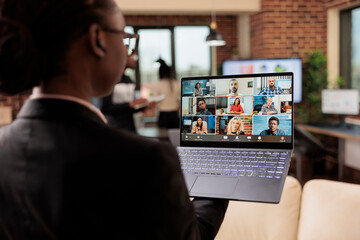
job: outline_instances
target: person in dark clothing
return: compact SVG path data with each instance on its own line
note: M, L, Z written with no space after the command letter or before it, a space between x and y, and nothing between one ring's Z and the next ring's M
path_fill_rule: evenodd
M135 83L131 79L131 78L124 73L121 78L118 84L115 85L114 90L110 95L105 97L101 99L100 104L100 109L105 116L107 120L110 127L127 130L132 132L136 132L136 128L133 114L140 111L144 109L142 108L135 109L136 104L144 104L146 101L146 99L142 98L135 99ZM137 60L135 54L128 56L126 68L134 69L137 64Z
M91 104L92 97L102 97L110 94L123 73L126 63L127 51L123 42L135 36L124 31L126 21L116 3L112 0L1 0L0 6L0 93L15 94L35 88L16 118L10 125L0 128L0 240L87 239L147 239L170 240L214 239L223 220L229 200L205 198L196 198L190 201L176 150L170 143L153 141L130 132L108 127L103 114Z
M197 103L199 110L195 115L212 115L214 114L210 112L206 107L206 103L205 99L199 99Z

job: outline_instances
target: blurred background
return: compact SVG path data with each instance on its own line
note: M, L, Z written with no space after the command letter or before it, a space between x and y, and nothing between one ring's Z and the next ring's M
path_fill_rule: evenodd
M295 150L290 172L303 183L312 178L329 178L343 181L360 183L360 122L358 93L360 89L360 0L218 0L176 1L158 0L154 1L142 0L116 0L125 16L127 24L126 32L139 34L140 38L137 54L138 63L135 68L126 70L126 74L133 80L140 95L147 98L156 96L156 85L159 81L159 59L164 60L171 70L171 77L179 82L182 77L189 76L284 71L292 71L295 75L295 103L294 107L295 119ZM159 109L155 106L133 114L138 133L150 137L164 139L157 126ZM0 95L0 126L8 124L14 119L30 93L13 96ZM351 101L352 111L346 111L342 108L331 108L334 97L336 104L342 101L345 105ZM323 101L324 93L329 101L330 110L323 110ZM355 90L355 95L347 94L346 90ZM335 90L323 93L324 89ZM345 90L341 95L336 90Z

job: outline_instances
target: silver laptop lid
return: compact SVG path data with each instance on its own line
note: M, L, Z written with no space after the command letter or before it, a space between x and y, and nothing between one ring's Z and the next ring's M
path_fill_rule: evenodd
M182 78L181 83L181 93L180 146L217 147L256 148L283 149L293 149L293 72L215 76L191 77Z

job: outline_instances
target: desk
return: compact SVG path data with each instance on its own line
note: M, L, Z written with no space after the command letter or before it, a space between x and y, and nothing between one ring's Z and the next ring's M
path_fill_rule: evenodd
M335 137L339 139L338 144L338 165L339 163L338 172L338 176L340 180L343 178L344 152L345 154L345 140L353 140L360 141L360 126L354 125L350 125L348 124L344 126L333 125L324 123L325 124L297 124L296 126L303 129L313 133L316 133L330 136Z
M137 132L139 135L153 139L159 139L157 140L167 141L168 139L168 130L164 128L152 127L145 127L137 130Z

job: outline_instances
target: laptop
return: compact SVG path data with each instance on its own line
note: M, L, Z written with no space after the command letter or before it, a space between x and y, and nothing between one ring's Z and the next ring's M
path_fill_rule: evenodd
M177 148L189 195L193 197L207 197L256 202L279 203L290 162L293 149L293 134L294 130L293 115L293 72L288 72L276 73L191 77L185 77L181 79L181 102L180 127L178 131L181 144ZM274 84L274 88L270 88L269 84Z

